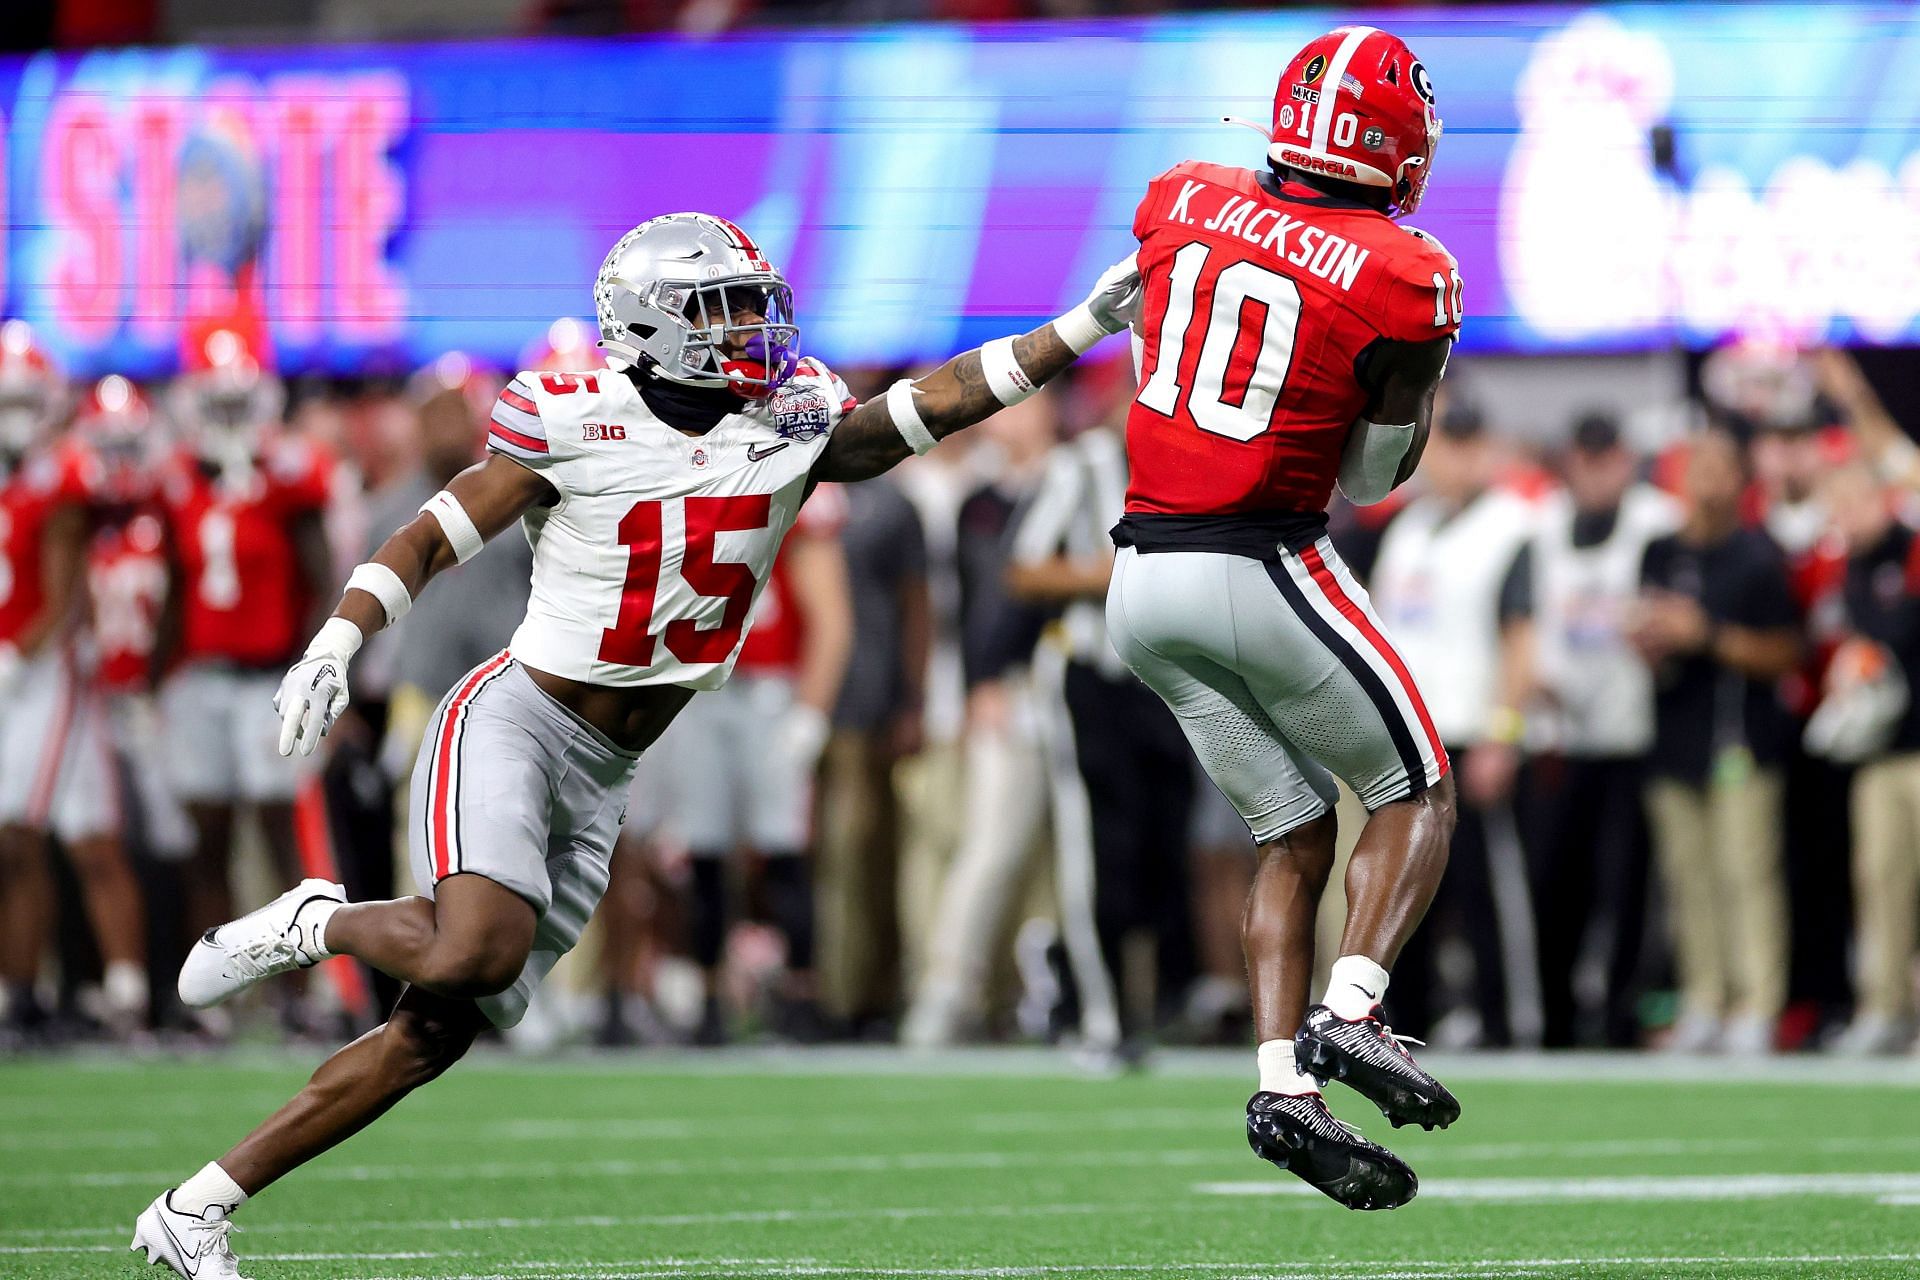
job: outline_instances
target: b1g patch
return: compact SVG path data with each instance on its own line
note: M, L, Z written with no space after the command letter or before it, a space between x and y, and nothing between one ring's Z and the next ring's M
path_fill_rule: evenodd
M802 442L824 435L832 426L833 403L826 390L816 385L792 381L776 392L771 406L776 434L786 439Z

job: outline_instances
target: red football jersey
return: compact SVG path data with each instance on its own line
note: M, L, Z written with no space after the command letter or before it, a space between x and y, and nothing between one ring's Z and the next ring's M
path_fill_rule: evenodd
M291 526L298 517L321 511L328 500L330 464L323 452L301 440L277 440L268 445L247 484L236 491L209 477L193 457L183 457L162 492L183 579L181 658L222 661L248 666L274 666L288 659L299 645L314 584L304 583Z
M89 501L87 456L81 450L62 443L32 456L0 484L0 641L14 641L41 610L45 602L43 575L44 537L48 521L62 507Z
M777 557L735 664L736 671L758 675L795 674L799 667L806 637L805 620L790 586L783 546ZM788 541L795 537L838 537L846 522L845 499L833 485L821 486L803 505Z
M1129 513L1223 515L1323 511L1331 496L1349 426L1367 410L1368 396L1355 369L1365 349L1382 338L1415 343L1456 333L1461 319L1461 285L1455 262L1437 242L1367 207L1249 170L1189 161L1152 180L1134 223L1145 287L1141 384L1128 418Z
M140 691L147 688L158 623L164 605L168 584L164 529L159 513L143 509L126 521L100 529L89 544L87 570L94 636L98 652L97 678L102 688L110 692Z

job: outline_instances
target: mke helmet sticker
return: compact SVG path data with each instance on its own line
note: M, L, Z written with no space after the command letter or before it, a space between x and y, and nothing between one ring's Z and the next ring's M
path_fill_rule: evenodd
M1310 85L1316 82L1323 74L1327 65L1327 60L1324 54L1316 54L1306 66L1304 72L1303 83Z
M1410 69L1410 76L1412 84L1415 90L1428 105L1433 105L1435 100L1427 72L1422 63L1414 62Z

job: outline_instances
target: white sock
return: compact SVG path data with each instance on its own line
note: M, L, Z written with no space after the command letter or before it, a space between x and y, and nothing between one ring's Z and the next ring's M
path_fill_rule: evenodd
M1322 1001L1336 1016L1349 1021L1365 1018L1376 1012L1387 991L1389 976L1386 970L1364 955L1343 955L1333 963L1326 995Z
M1259 1091L1294 1096L1320 1093L1319 1085L1311 1076L1299 1070L1296 1062L1292 1039L1280 1039L1262 1042L1256 1050L1259 1078Z
M310 928L314 949L323 957L333 955L326 945L325 930L333 915L344 903L331 900L314 900L304 905L296 912L295 921Z
M170 1194L169 1201L174 1211L205 1219L211 1209L218 1209L220 1218L229 1217L249 1198L217 1162L210 1162Z
M148 982L146 970L138 964L128 961L116 961L107 965L103 974L102 989L109 1007L117 1012L144 1014L148 1005Z

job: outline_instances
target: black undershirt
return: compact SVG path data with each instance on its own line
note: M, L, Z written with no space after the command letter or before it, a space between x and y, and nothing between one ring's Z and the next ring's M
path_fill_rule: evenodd
M741 412L744 406L742 398L729 387L702 387L681 385L644 368L627 371L626 376L632 380L650 411L676 430L694 434L705 434L727 416Z

